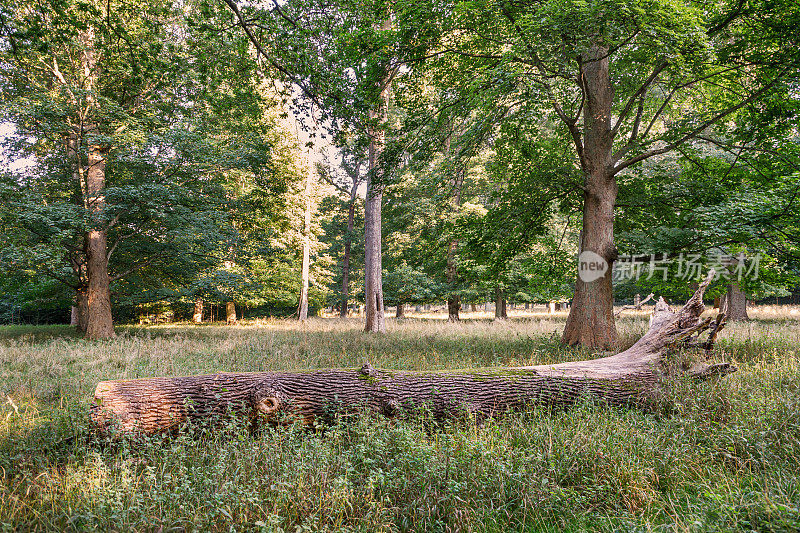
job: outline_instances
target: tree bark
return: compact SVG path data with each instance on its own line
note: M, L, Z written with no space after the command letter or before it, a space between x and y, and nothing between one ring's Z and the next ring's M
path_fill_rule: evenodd
M88 303L87 290L84 286L80 288L76 289L76 306L77 316L76 331L81 334L85 335L88 321Z
M226 320L227 324L231 325L237 323L237 318L236 311L235 302L229 300L226 304Z
M506 302L505 297L505 293L499 289L495 289L495 320L503 320L507 319Z
M367 196L365 204L365 312L366 316L365 331L369 332L386 333L382 284L381 220L382 185L375 185L371 176L367 180ZM370 162L372 162L374 150L371 142L370 157Z
M110 279L108 272L106 231L92 230L87 234L85 247L87 260L88 285L87 290L87 307L86 338L91 340L111 338L115 336L111 309L110 292Z
M204 299L198 297L195 301L194 307L193 318L193 322L198 324L203 322Z
M390 371L373 369L367 362L361 369L327 369L297 372L223 373L211 375L173 378L154 378L100 382L96 388L91 416L97 428L102 430L113 424L123 431L150 434L172 430L189 420L208 421L232 415L245 417L255 422L287 423L298 418L310 423L317 419L326 421L337 413L348 415L370 410L389 417L412 417L426 407L437 419L467 413L480 419L520 409L533 402L568 406L583 398L590 397L610 405L638 405L646 408L658 404L666 395L666 379L681 371L699 380L735 371L729 363L709 364L703 358L687 368L669 363L665 356L673 349L697 348L710 350L723 322L699 318L703 311L702 293L711 281L710 276L684 307L675 313L661 298L656 305L648 332L630 348L613 356L583 361L523 367L441 371ZM700 333L709 329L708 341L700 342Z
M365 332L382 333L386 332L382 283L382 226L381 212L384 184L381 157L385 147L385 128L388 117L388 99L391 81L390 73L386 71L378 82L379 96L376 106L369 111L370 118L376 125L371 128L368 155L367 195L365 203L365 309L366 315ZM385 30L390 29L392 23L387 19L380 27Z
M110 277L108 272L107 237L101 218L105 208L105 195L104 197L106 157L104 148L98 145L90 146L87 174L88 206L95 218L95 228L86 233L84 240L84 252L86 259L87 291L87 308L86 339L105 339L114 337L110 292Z
M582 163L585 185L583 209L583 229L581 237L579 263L588 264L596 259L605 263L606 271L597 279L589 271L579 270L573 302L561 341L569 345L581 345L594 348L609 349L617 345L618 339L613 310L612 269L617 253L613 237L614 209L617 193L617 185L613 169L611 116L613 97L609 72L608 48L593 43L586 55L581 71L585 94L584 119L585 128Z
M725 314L727 320L741 321L748 320L747 309L747 300L746 296L742 291L738 280L739 273L738 269L742 266L743 256L737 257L727 257L724 262L728 271L729 279L727 287L727 291L722 298L720 308L720 312Z
M396 318L405 318L405 306L403 303L399 303L398 305L397 303L396 314Z
M460 315L459 315L461 307L460 296L456 294L451 293L448 298L448 320L452 322L456 322L460 320Z
M741 289L737 280L732 280L728 285L728 290L725 296L725 309L721 312L725 313L727 320L738 321L744 321L749 319L747 312L747 299L745 294Z

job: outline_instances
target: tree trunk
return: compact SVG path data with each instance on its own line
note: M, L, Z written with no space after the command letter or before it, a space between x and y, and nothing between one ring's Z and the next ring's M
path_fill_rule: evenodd
M742 267L741 262L744 261L744 255L737 258L731 257L726 258L725 263L730 279L727 288L727 293L723 295L720 307L720 312L725 314L727 320L743 321L748 320L747 309L747 300L746 296L741 290L738 277L738 269Z
M84 235L84 248L87 288L86 339L106 339L114 336L110 291L110 280L108 269L106 222L103 218L105 207L105 176L108 148L90 138L88 149L88 164L85 170L86 179L82 187L84 207L91 214L93 228ZM93 30L89 28L81 32L80 37L84 45L80 60L86 88L86 112L89 117L95 117L98 105L94 93L96 89L98 72ZM86 122L88 132L92 135L100 134L99 126L90 118ZM81 175L83 169L79 166Z
M396 318L405 318L405 305L401 303L400 302L397 306L396 311Z
M549 314L554 314L556 310L556 302L552 301L551 300L548 304L548 310Z
M456 286L458 276L457 267L457 252L459 244L457 240L453 238L448 245L447 260L447 280L450 290L447 303L448 307L448 321L460 321L459 313L461 308L460 296L456 291ZM456 208L460 205L461 197L461 184L462 180L460 176L456 176L453 185L455 190L454 195L451 200L452 205Z
M725 308L723 312L725 313L727 320L740 321L748 320L746 295L741 289L737 280L732 280L728 285L728 291L725 297Z
M213 375L171 378L153 378L100 382L96 388L91 416L96 428L103 430L114 422L122 431L150 434L168 431L191 419L197 421L220 419L231 414L245 417L253 422L289 423L297 418L311 424L316 418L326 422L336 413L351 415L368 409L389 417L412 417L428 409L437 418L469 413L479 419L521 409L533 402L568 406L583 398L591 397L610 405L635 405L646 407L657 405L665 396L667 380L684 367L669 363L665 357L672 349L701 348L709 351L723 323L710 318L699 320L703 310L702 293L711 281L711 276L677 314L661 298L656 306L648 332L628 350L605 358L565 363L513 368L492 368L441 372L387 371L374 369L367 363L360 369L327 369L297 372L223 373ZM729 363L707 364L704 357L684 370L690 376L700 379L735 371ZM701 343L699 337L708 328L709 339Z
M388 98L391 80L390 74L386 71L378 81L379 97L376 107L370 110L370 119L377 125L370 130L367 184L367 195L365 203L365 305L366 311L365 332L386 333L382 281L382 224L381 213L384 183L381 156L385 147L385 129L388 116ZM381 29L387 30L391 28L391 22L387 20L381 25Z
M473 313L477 312L477 307L475 303L470 303L470 311Z
M366 316L365 331L370 332L385 333L386 329L385 324L382 284L381 229L381 219L382 185L374 186L372 178L368 176L367 183L367 195L365 209L365 310ZM372 162L372 148L370 158Z
M76 331L81 334L85 335L88 321L88 304L87 289L83 287L76 290L76 306L77 316Z
M301 277L301 292L298 310L298 320L303 321L307 320L308 316L308 302L309 280L311 227L311 215L312 203L311 199L313 170L310 149L308 155L308 165L304 195L305 199L304 216L304 226Z
M237 318L236 311L235 302L229 300L226 304L226 320L227 324L231 325L237 323Z
M358 183L355 179L351 192L350 201L348 209L348 214L347 231L344 242L344 251L342 273L341 302L340 315L343 319L347 317L349 293L349 283L350 261L352 234L354 227L354 222L357 187Z
M95 228L86 233L84 240L84 252L86 259L87 292L86 339L105 339L114 337L110 292L110 279L108 271L107 244L107 234L101 218L105 208L105 198L104 194L106 158L104 148L95 144L90 148L87 178L88 206L95 218Z
M86 331L88 314L87 287L83 284L86 276L79 276L79 282L81 285L75 289L74 303L71 310L71 321L70 325L75 327L77 332L85 336Z
M203 322L204 299L198 297L195 301L194 308L193 318L193 322L198 324Z
M87 260L87 277L88 275L86 338L91 340L111 338L115 336L112 317L110 295L110 280L108 272L106 231L92 230L87 234L85 247Z
M452 322L456 322L460 320L459 312L461 307L460 300L460 295L451 293L448 298L448 320Z
M581 75L586 95L584 110L585 131L582 162L585 185L583 211L583 228L580 245L579 270L574 297L562 339L565 344L607 349L617 346L618 338L613 311L612 268L618 254L613 239L614 209L617 193L617 184L613 172L611 116L613 97L609 73L608 49L595 43L591 45L581 69Z
M498 288L495 291L495 320L503 320L507 319L506 302L505 297L505 293Z

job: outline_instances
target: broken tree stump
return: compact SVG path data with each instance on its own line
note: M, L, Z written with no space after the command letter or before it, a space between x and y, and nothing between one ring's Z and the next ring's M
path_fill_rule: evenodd
M675 365L670 366L667 355L675 349L709 350L724 323L721 318L700 320L703 310L702 295L713 277L713 271L682 309L675 312L660 298L656 305L649 330L630 348L620 353L599 359L526 367L431 371L395 371L374 369L367 363L359 369L333 369L248 373L229 373L184 377L166 377L100 382L96 388L92 413L93 422L101 429L116 424L122 431L152 434L174 429L189 420L202 421L235 414L256 421L273 422L300 417L308 422L338 413L355 413L368 409L387 416L410 416L426 407L438 418L468 412L478 417L494 416L536 402L555 405L568 405L588 396L611 405L653 405L663 397L663 383ZM734 371L728 363L712 365L703 361L683 370L700 380ZM710 329L709 339L701 343L699 335Z
M615 317L619 317L623 311L630 310L641 310L643 305L649 301L655 296L652 292L642 301L637 293L637 301L632 305L626 305L620 308L620 309L615 315Z

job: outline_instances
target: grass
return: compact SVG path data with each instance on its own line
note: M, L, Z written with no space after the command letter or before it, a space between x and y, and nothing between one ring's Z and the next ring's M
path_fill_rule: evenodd
M584 358L592 354L560 346L558 339L565 316L534 315L500 324L481 319L453 325L440 320L392 320L388 336L365 335L358 320L313 320L304 326L288 321L257 321L234 327L186 325L120 328L115 340L92 343L77 338L68 327L0 327L0 530L270 531L561 531L565 530L684 531L798 531L800 522L800 324L795 315L756 312L751 323L730 326L720 337L718 352L740 369L723 380L675 384L672 406L659 414L585 404L564 411L538 407L478 426L460 420L438 428L424 422L391 422L370 416L325 428L283 427L254 435L234 424L211 431L200 427L170 439L154 438L140 443L95 441L87 430L86 408L98 380L216 372L358 366L367 360L375 367L429 370L481 366L534 364ZM619 322L623 343L631 344L647 328L646 316L634 313Z

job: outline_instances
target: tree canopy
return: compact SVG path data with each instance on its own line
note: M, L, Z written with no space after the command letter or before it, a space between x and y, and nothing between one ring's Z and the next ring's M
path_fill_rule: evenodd
M347 0L132 2L122 4L84 0L49 0L32 5L14 0L0 8L0 116L5 167L0 175L1 318L18 321L48 308L47 320L66 320L72 307L89 319L89 337L113 335L111 309L118 321L133 320L146 305L160 302L184 317L202 306L231 302L255 315L290 315L302 307L304 253L310 257L308 307L347 316L352 303L366 306L367 330L383 332L383 307L446 303L451 321L466 304L572 302L563 342L603 348L615 344L614 301L653 291L682 298L708 265L727 274L708 290L711 296L741 292L750 300L791 295L800 280L800 156L797 125L800 82L800 7L791 0L638 1L612 0L351 2ZM606 265L599 279L582 276L585 253ZM97 313L104 314L107 328L91 325Z

